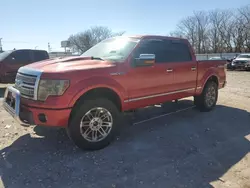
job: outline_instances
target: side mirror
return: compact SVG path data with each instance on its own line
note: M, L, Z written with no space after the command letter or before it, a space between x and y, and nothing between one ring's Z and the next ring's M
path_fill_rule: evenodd
M141 54L140 53L139 58L135 58L134 65L134 67L151 66L153 66L155 63L155 54Z

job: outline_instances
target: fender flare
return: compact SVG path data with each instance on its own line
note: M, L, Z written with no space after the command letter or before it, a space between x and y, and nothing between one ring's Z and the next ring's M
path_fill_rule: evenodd
M219 77L217 72L216 69L210 69L207 71L206 72L202 78L200 82L200 86L199 84L197 84L196 95L197 95L201 94L208 80L212 78L210 77L214 77L212 76L216 77L217 81L218 79L218 85L219 83Z
M76 92L72 95L74 95L70 101L68 106L71 107L73 107L77 100L83 95L89 91L93 89L101 88L105 88L109 89L113 91L119 96L121 103L122 106L123 104L123 102L128 96L126 89L121 86L117 81L113 79L108 77L96 76L97 77L93 77L82 80L79 82L75 84L73 90Z

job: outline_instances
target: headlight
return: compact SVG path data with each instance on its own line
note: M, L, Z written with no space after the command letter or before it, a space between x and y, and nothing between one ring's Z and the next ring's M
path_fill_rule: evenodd
M41 81L40 79L38 90L38 100L43 101L45 101L46 100L48 96L56 96L63 95L63 94L69 86L69 80L48 80L42 79Z

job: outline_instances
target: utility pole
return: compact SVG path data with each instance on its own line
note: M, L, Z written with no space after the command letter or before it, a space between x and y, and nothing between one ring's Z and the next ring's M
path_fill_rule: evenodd
M1 43L2 39L1 37L0 40L0 52L4 51L2 49L2 41Z
M51 47L49 42L48 44L48 53L52 52L51 51Z

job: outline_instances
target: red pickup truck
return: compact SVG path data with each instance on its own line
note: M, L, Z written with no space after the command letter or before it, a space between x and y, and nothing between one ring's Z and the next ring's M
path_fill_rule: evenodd
M0 83L13 83L15 80L16 75L19 68L23 66L27 65L31 63L47 59L49 59L49 55L47 51L41 50L23 49L19 49L17 50L13 50L7 51L0 53Z
M23 125L34 125L57 126L65 127L70 137L77 146L83 149L101 149L108 145L116 135L117 130L119 130L121 112L127 111L186 97L194 96L194 103L201 111L209 111L216 105L218 94L218 89L223 88L226 83L225 65L227 61L221 60L201 61L197 61L192 48L187 40L178 38L173 38L161 36L134 36L130 37L118 37L107 39L99 43L78 57L71 57L46 60L38 62L22 67L18 71L14 87L8 87L5 94L4 103L3 103L6 110Z

